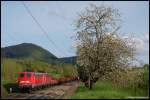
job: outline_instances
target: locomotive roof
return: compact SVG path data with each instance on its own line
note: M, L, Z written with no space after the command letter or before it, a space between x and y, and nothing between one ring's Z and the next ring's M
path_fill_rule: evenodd
M18 72L21 73L29 73L40 74L47 74L47 73L35 72L28 72L24 71L26 72Z

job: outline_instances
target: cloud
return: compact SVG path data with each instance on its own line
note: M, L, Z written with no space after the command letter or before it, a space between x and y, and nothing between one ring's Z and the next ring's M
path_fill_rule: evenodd
M123 36L123 40L124 39L129 43L127 44L132 45L134 42L137 52L140 53L145 54L145 52L148 53L149 51L149 33L148 35L147 33L139 37L135 36Z
M139 64L137 64L138 63L140 64L141 61L145 63L149 63L149 35L150 34L147 33L143 34L139 36L135 35L136 36L128 35L122 37L122 38L127 41L129 45L132 45L134 42L136 50L136 55L135 55L137 59L137 61L137 63L136 62L137 65Z

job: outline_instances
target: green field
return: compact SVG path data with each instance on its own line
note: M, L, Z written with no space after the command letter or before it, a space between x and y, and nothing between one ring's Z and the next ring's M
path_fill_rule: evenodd
M17 90L17 84L16 84L17 82L18 72L25 71L26 69L30 70L39 71L44 71L48 73L50 75L56 78L58 78L68 76L76 76L77 74L76 68L69 64L63 64L53 65L43 62L35 60L31 61L33 60L24 60L8 59L1 59L1 96L7 96L9 93L9 88L12 87L16 90Z
M92 90L89 90L89 89L85 87L83 83L80 83L79 87L78 88L75 93L70 99L127 99L129 97L145 97L146 95L146 91L145 91L141 89L137 89L136 87L136 93L134 88L123 88L116 86L113 84L111 83L113 82L103 81L99 81L94 85Z

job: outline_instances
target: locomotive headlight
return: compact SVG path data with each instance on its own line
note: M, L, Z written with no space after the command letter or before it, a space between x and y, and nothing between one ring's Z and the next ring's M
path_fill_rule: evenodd
M20 83L30 83L30 81L20 81Z
M30 81L25 81L26 83L30 83Z
M24 83L24 81L20 81L20 83Z

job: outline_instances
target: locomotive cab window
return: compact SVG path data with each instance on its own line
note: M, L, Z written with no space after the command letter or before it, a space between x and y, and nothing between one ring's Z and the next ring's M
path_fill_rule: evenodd
M29 74L28 72L27 77L30 78L31 76L30 72Z
M21 75L20 73L20 77L24 77L24 76L23 72Z

